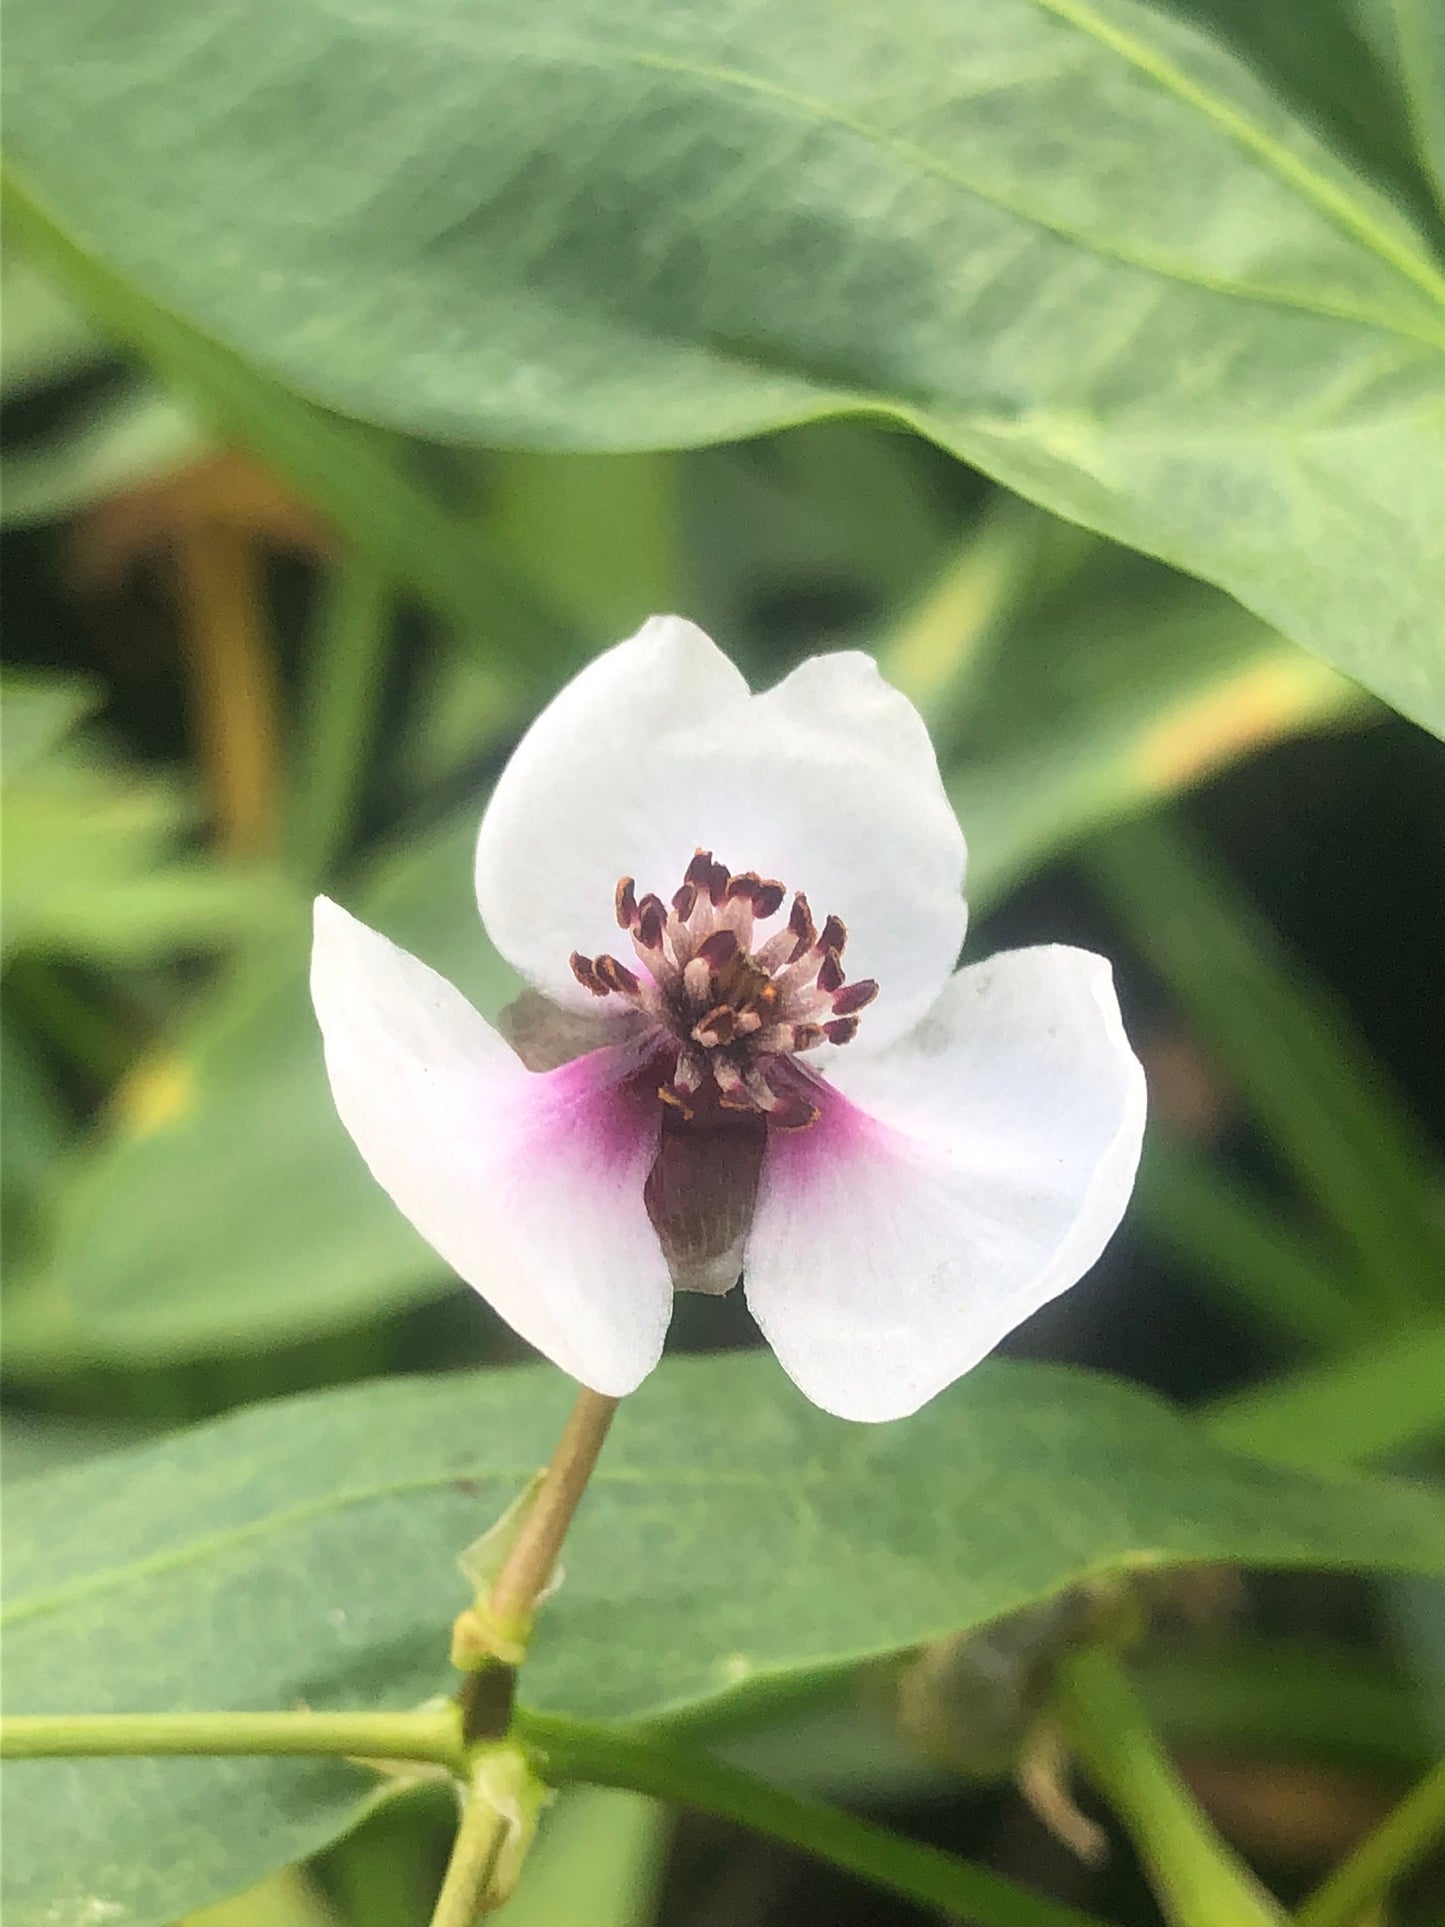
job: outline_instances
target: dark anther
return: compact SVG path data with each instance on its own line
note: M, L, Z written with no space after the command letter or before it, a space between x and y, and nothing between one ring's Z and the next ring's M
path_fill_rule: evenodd
M608 995L609 986L598 977L593 960L574 950L569 960L572 971L578 982L594 996L601 997Z
M816 931L806 897L800 892L795 895L789 918L789 929L797 938L789 957L789 962L797 962L812 946L816 936Z
M716 971L730 962L737 954L739 947L736 935L731 929L723 928L715 931L699 945L696 956L707 964L711 970Z
M604 954L598 957L593 964L593 974L604 985L606 990L627 995L635 995L640 987L638 977L612 956Z
M861 979L840 989L833 997L833 1010L837 1016L843 1017L860 1011L873 1001L878 993L877 980Z
M841 955L847 943L847 930L841 919L831 914L826 920L816 946L823 951Z
M861 1020L855 1015L829 1021L823 1027L823 1032L828 1041L836 1045L846 1044L857 1034Z
M819 989L825 993L832 994L841 989L844 983L844 973L836 952L829 950L824 956L819 967L816 981Z
M616 891L615 905L617 922L620 928L630 930L635 926L638 908L634 880L630 877L624 877L619 880Z
M652 893L642 899L638 907L638 920L635 933L639 942L646 948L655 950L661 948L666 920L666 913L660 899Z

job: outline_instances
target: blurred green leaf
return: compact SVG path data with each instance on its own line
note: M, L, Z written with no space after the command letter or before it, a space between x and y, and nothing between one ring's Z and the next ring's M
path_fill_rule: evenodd
M741 0L686 14L643 0L601 14L581 0L538 14L505 1L338 9L315 0L166 7L144 34L107 0L18 0L9 25L9 137L20 176L64 241L210 336L340 410L436 438L594 451L700 444L833 412L878 410L920 429L1034 501L1207 578L1425 723L1445 729L1445 671L1438 647L1445 282L1425 240L1388 196L1334 155L1303 116L1230 49L1223 15L1210 33L1127 0L1004 0L964 11L913 4L837 20L808 0L757 13ZM463 559L446 564L427 537L428 568L454 603Z
M1336 1002L1306 975L1253 905L1180 825L1157 816L1115 828L1086 852L1085 869L1151 965L1175 993L1207 1046L1270 1133L1271 1144L1294 1168L1322 1217L1334 1225L1352 1251L1351 1275L1360 1277L1386 1315L1404 1317L1438 1302L1445 1275L1445 1231L1438 1214L1438 1177L1428 1142Z
M121 489L187 463L206 447L206 436L192 415L150 379L136 375L87 396L79 413L66 413L35 438L8 434L0 451L0 523L18 525L61 518ZM112 346L34 264L8 244L0 258L0 395L7 401L102 364L113 355Z
M186 1917L178 1927L339 1927L337 1917L300 1870L288 1869L271 1876L257 1886Z
M62 295L50 278L7 241L0 253L0 393L7 400L70 375L102 358L110 347L102 333Z
M1324 1468L1391 1459L1413 1448L1445 1441L1445 1323L1421 1322L1326 1364L1312 1366L1216 1402L1206 1410L1211 1431L1228 1446L1292 1464Z
M653 1800L619 1789L582 1787L566 1791L546 1817L517 1892L497 1914L506 1927L647 1927L660 1886L668 1832L666 1812Z
M141 1428L118 1423L27 1412L6 1413L0 1420L0 1478L7 1488L18 1481L86 1462L102 1454L138 1444L143 1436Z
M374 563L423 597L506 677L515 698L556 652L569 644L489 551L471 517L451 509L420 481L410 451L396 438L333 414L276 383L135 290L61 233L7 175L5 183L5 217L27 246L117 340L141 352L216 431L250 449L363 548Z
M119 963L231 942L275 922L287 898L280 879L267 871L176 851L197 812L180 782L140 770L88 735L82 743L69 733L96 701L92 688L69 678L26 672L8 675L0 689L0 729L3 733L4 951L62 954Z
M970 844L968 895L977 908L987 906L1034 869L1105 823L1152 808L1270 741L1352 716L1364 702L1359 690L1215 590L1113 547L1101 546L1091 557L1077 559L1058 593L1000 611L1001 633L977 653L967 675L958 722L937 721L947 747L946 784ZM907 689L912 680L908 650L892 645L883 654ZM942 673L943 648L926 676Z
M528 1703L582 1717L635 1720L766 1696L796 1679L979 1625L1095 1574L1214 1562L1445 1571L1445 1503L1430 1492L1384 1481L1318 1478L1230 1454L1156 1400L1123 1384L1060 1368L990 1362L905 1424L848 1427L810 1407L765 1353L668 1361L624 1407L568 1544L566 1582L542 1615L524 1679ZM573 1391L550 1367L377 1383L260 1407L133 1452L21 1484L7 1502L8 1701L13 1712L410 1704L447 1686L446 1630L463 1592L453 1559L549 1454ZM138 1927L236 1890L342 1832L367 1797L367 1774L345 1766L240 1759L16 1762L6 1767L8 1920L20 1927L74 1915L81 1896L127 1905Z
M1131 1672L1153 1716L1175 1744L1243 1755L1301 1756L1407 1774L1422 1770L1436 1755L1429 1724L1409 1676L1390 1662L1352 1646L1307 1639L1243 1637L1213 1647L1164 1641L1131 1656Z
M1149 1133L1131 1207L1133 1222L1143 1235L1184 1256L1222 1297L1241 1307L1280 1336L1316 1350L1338 1352L1366 1339L1372 1332L1371 1314L1340 1276L1340 1267L1321 1239L1293 1222L1243 1177L1169 1137L1157 1120Z
M11 1337L15 1367L32 1351L55 1355L55 1319L63 1312L77 1356L150 1361L263 1348L456 1288L455 1281L371 1179L334 1113L307 987L310 911L298 908L267 953L242 965L120 1086L104 1133L75 1171L57 1209L53 1258L42 1303L17 1309ZM513 995L517 981L489 944L475 909L470 882L476 811L389 852L347 901L362 915L452 977L490 1017Z
M325 882L355 831L357 809L373 750L373 739L396 611L389 581L363 552L351 551L335 564L322 583L319 612L307 648L305 678L290 761L289 795L285 814L286 848L294 872L312 885Z
M0 1115L3 1119L3 1159L0 1163L0 1236L7 1274L14 1275L22 1252L28 1257L32 1238L55 1167L74 1129L54 1079L29 1031L8 1007L0 1018Z
M64 519L104 498L182 468L208 451L210 441L189 411L153 383L136 381L126 384L119 393L91 406L78 422L44 438L37 445L7 443L0 461L0 519L9 527Z
M798 425L766 438L691 452L680 460L679 484L690 611L758 676L763 668L762 650L791 652L805 646L836 646L830 639L864 621L875 608L915 596L919 582L931 573L954 530L957 514L939 485L939 456L896 427L877 421L835 418ZM977 478L949 470L948 482L978 485Z
M610 640L632 633L649 615L680 606L678 474L675 459L660 454L540 456L517 451L492 454L486 465L486 523L502 554L543 593L566 624Z

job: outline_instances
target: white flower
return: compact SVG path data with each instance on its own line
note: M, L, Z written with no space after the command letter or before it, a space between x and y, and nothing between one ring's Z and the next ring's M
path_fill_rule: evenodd
M666 616L590 664L538 717L504 771L481 825L475 874L480 911L497 948L535 987L517 1006L512 1047L433 971L323 898L317 901L312 985L336 1104L373 1174L421 1234L531 1344L599 1393L628 1393L658 1362L676 1286L726 1291L743 1272L748 1304L787 1372L817 1405L848 1418L883 1421L915 1411L1090 1267L1118 1224L1133 1184L1145 1111L1144 1075L1125 1038L1106 961L1062 945L1008 952L958 970L965 849L920 716L859 652L813 658L761 696L698 628Z

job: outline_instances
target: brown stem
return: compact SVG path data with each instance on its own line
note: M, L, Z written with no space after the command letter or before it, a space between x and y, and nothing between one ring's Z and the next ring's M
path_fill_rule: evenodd
M537 1602L552 1576L562 1544L602 1448L619 1402L583 1387L550 1462L525 1513L518 1533L487 1594L459 1616L453 1633L453 1662L467 1674L459 1696L464 1740L469 1745L503 1736L510 1726L517 1669L525 1653Z
M261 585L256 557L245 534L218 521L205 521L181 531L174 547L184 640L191 658L193 701L203 760L209 776L218 837L223 848L236 855L261 855L275 842L278 784L275 676L261 622Z
M487 1611L492 1623L506 1635L526 1641L537 1599L549 1582L564 1539L600 1453L620 1401L582 1387L525 1521L487 1596Z

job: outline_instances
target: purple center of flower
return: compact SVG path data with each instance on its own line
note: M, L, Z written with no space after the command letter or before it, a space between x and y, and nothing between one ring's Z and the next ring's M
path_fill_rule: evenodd
M647 1022L647 1075L656 1077L657 1096L684 1122L709 1130L727 1122L724 1113L748 1114L777 1129L804 1129L819 1118L811 1072L794 1060L825 1042L842 1045L856 1035L860 1013L878 993L871 978L847 984L841 962L848 934L840 918L830 915L818 931L804 895L795 893L785 922L765 935L759 929L778 918L787 894L784 885L751 872L733 874L708 851L698 850L668 908L656 894L638 898L633 878L622 877L616 889L617 922L631 937L640 971L607 954L591 958L573 952L570 965L579 982L598 998L616 996L632 1006Z

